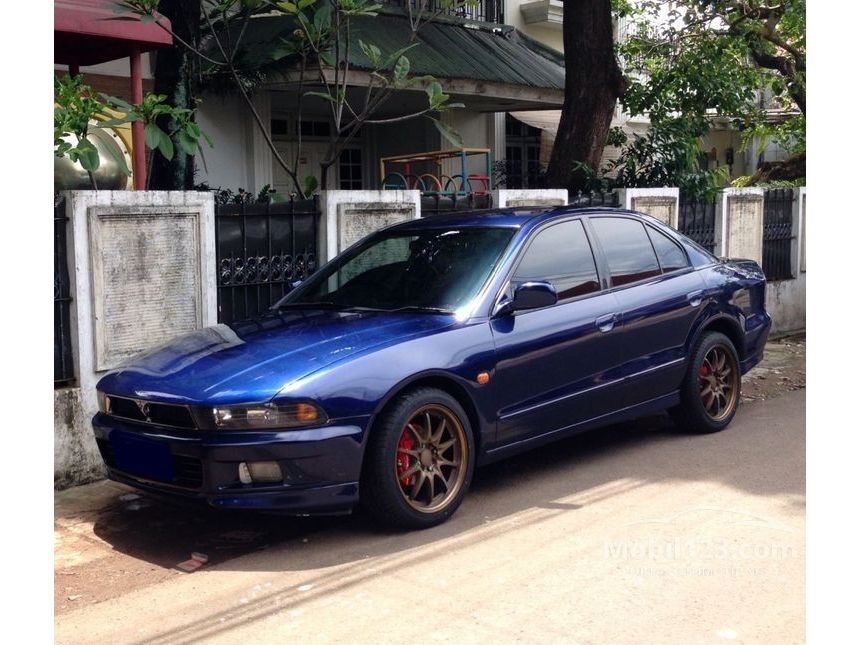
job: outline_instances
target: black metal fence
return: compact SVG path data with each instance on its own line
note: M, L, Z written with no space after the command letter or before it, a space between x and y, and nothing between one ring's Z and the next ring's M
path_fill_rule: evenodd
M715 251L716 203L716 198L706 199L692 196L681 191L679 202L678 231L690 238L709 251Z
M434 13L441 10L443 14L472 21L491 22L504 24L504 0L479 0L475 3L470 3L455 7L445 7L441 0L430 0L430 2L414 0L381 0L380 4L405 8L406 2L410 2L414 10L420 7L426 12Z
M470 193L460 196L452 195L428 194L421 197L421 217L426 217L464 211L489 209L493 207L493 201L491 193Z
M620 200L618 194L613 191L609 192L587 192L579 191L573 197L569 198L569 205L580 207L600 206L613 207L620 207Z
M215 211L217 256L218 322L231 322L252 317L267 310L288 291L291 283L304 279L317 269L317 221L320 213L317 200L292 200L288 202L264 204L218 204Z
M65 213L65 199L61 196L56 196L54 206L54 330L55 387L65 385L74 380L74 370L72 348L70 312L71 300L67 253L67 227L68 219Z
M792 240L792 217L794 194L794 190L790 188L765 189L764 198L763 269L768 281L787 279L792 278L791 254Z

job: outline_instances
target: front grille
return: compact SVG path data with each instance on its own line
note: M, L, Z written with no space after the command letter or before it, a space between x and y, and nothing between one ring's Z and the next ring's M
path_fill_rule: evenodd
M189 408L186 406L138 400L108 395L109 403L109 415L127 420L146 424L159 425L183 429L195 429L195 424Z
M172 459L175 471L175 478L173 483L178 486L189 488L199 488L202 486L203 472L203 468L201 460L186 456L173 454Z

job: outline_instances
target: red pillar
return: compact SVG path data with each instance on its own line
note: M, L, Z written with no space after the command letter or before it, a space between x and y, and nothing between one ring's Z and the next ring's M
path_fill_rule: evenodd
M140 121L134 121L132 125L132 169L135 190L143 190L146 186L146 169L144 135L144 124ZM138 45L132 45L130 57L131 103L136 104L143 101L143 93L141 67L141 53Z

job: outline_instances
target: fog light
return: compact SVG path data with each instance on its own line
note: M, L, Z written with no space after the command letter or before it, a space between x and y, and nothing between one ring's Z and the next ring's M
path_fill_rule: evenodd
M262 483L278 483L283 481L283 477L282 472L278 463L270 461L260 461L256 462L240 462L238 469L239 479L243 484Z

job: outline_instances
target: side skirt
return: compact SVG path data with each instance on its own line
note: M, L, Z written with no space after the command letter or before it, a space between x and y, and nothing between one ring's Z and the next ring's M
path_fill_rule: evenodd
M629 420L663 411L680 403L680 394L678 390L667 395L663 395L654 399L584 421L573 424L527 439L510 443L506 445L489 450L478 458L477 465L485 465L516 454L586 431Z

